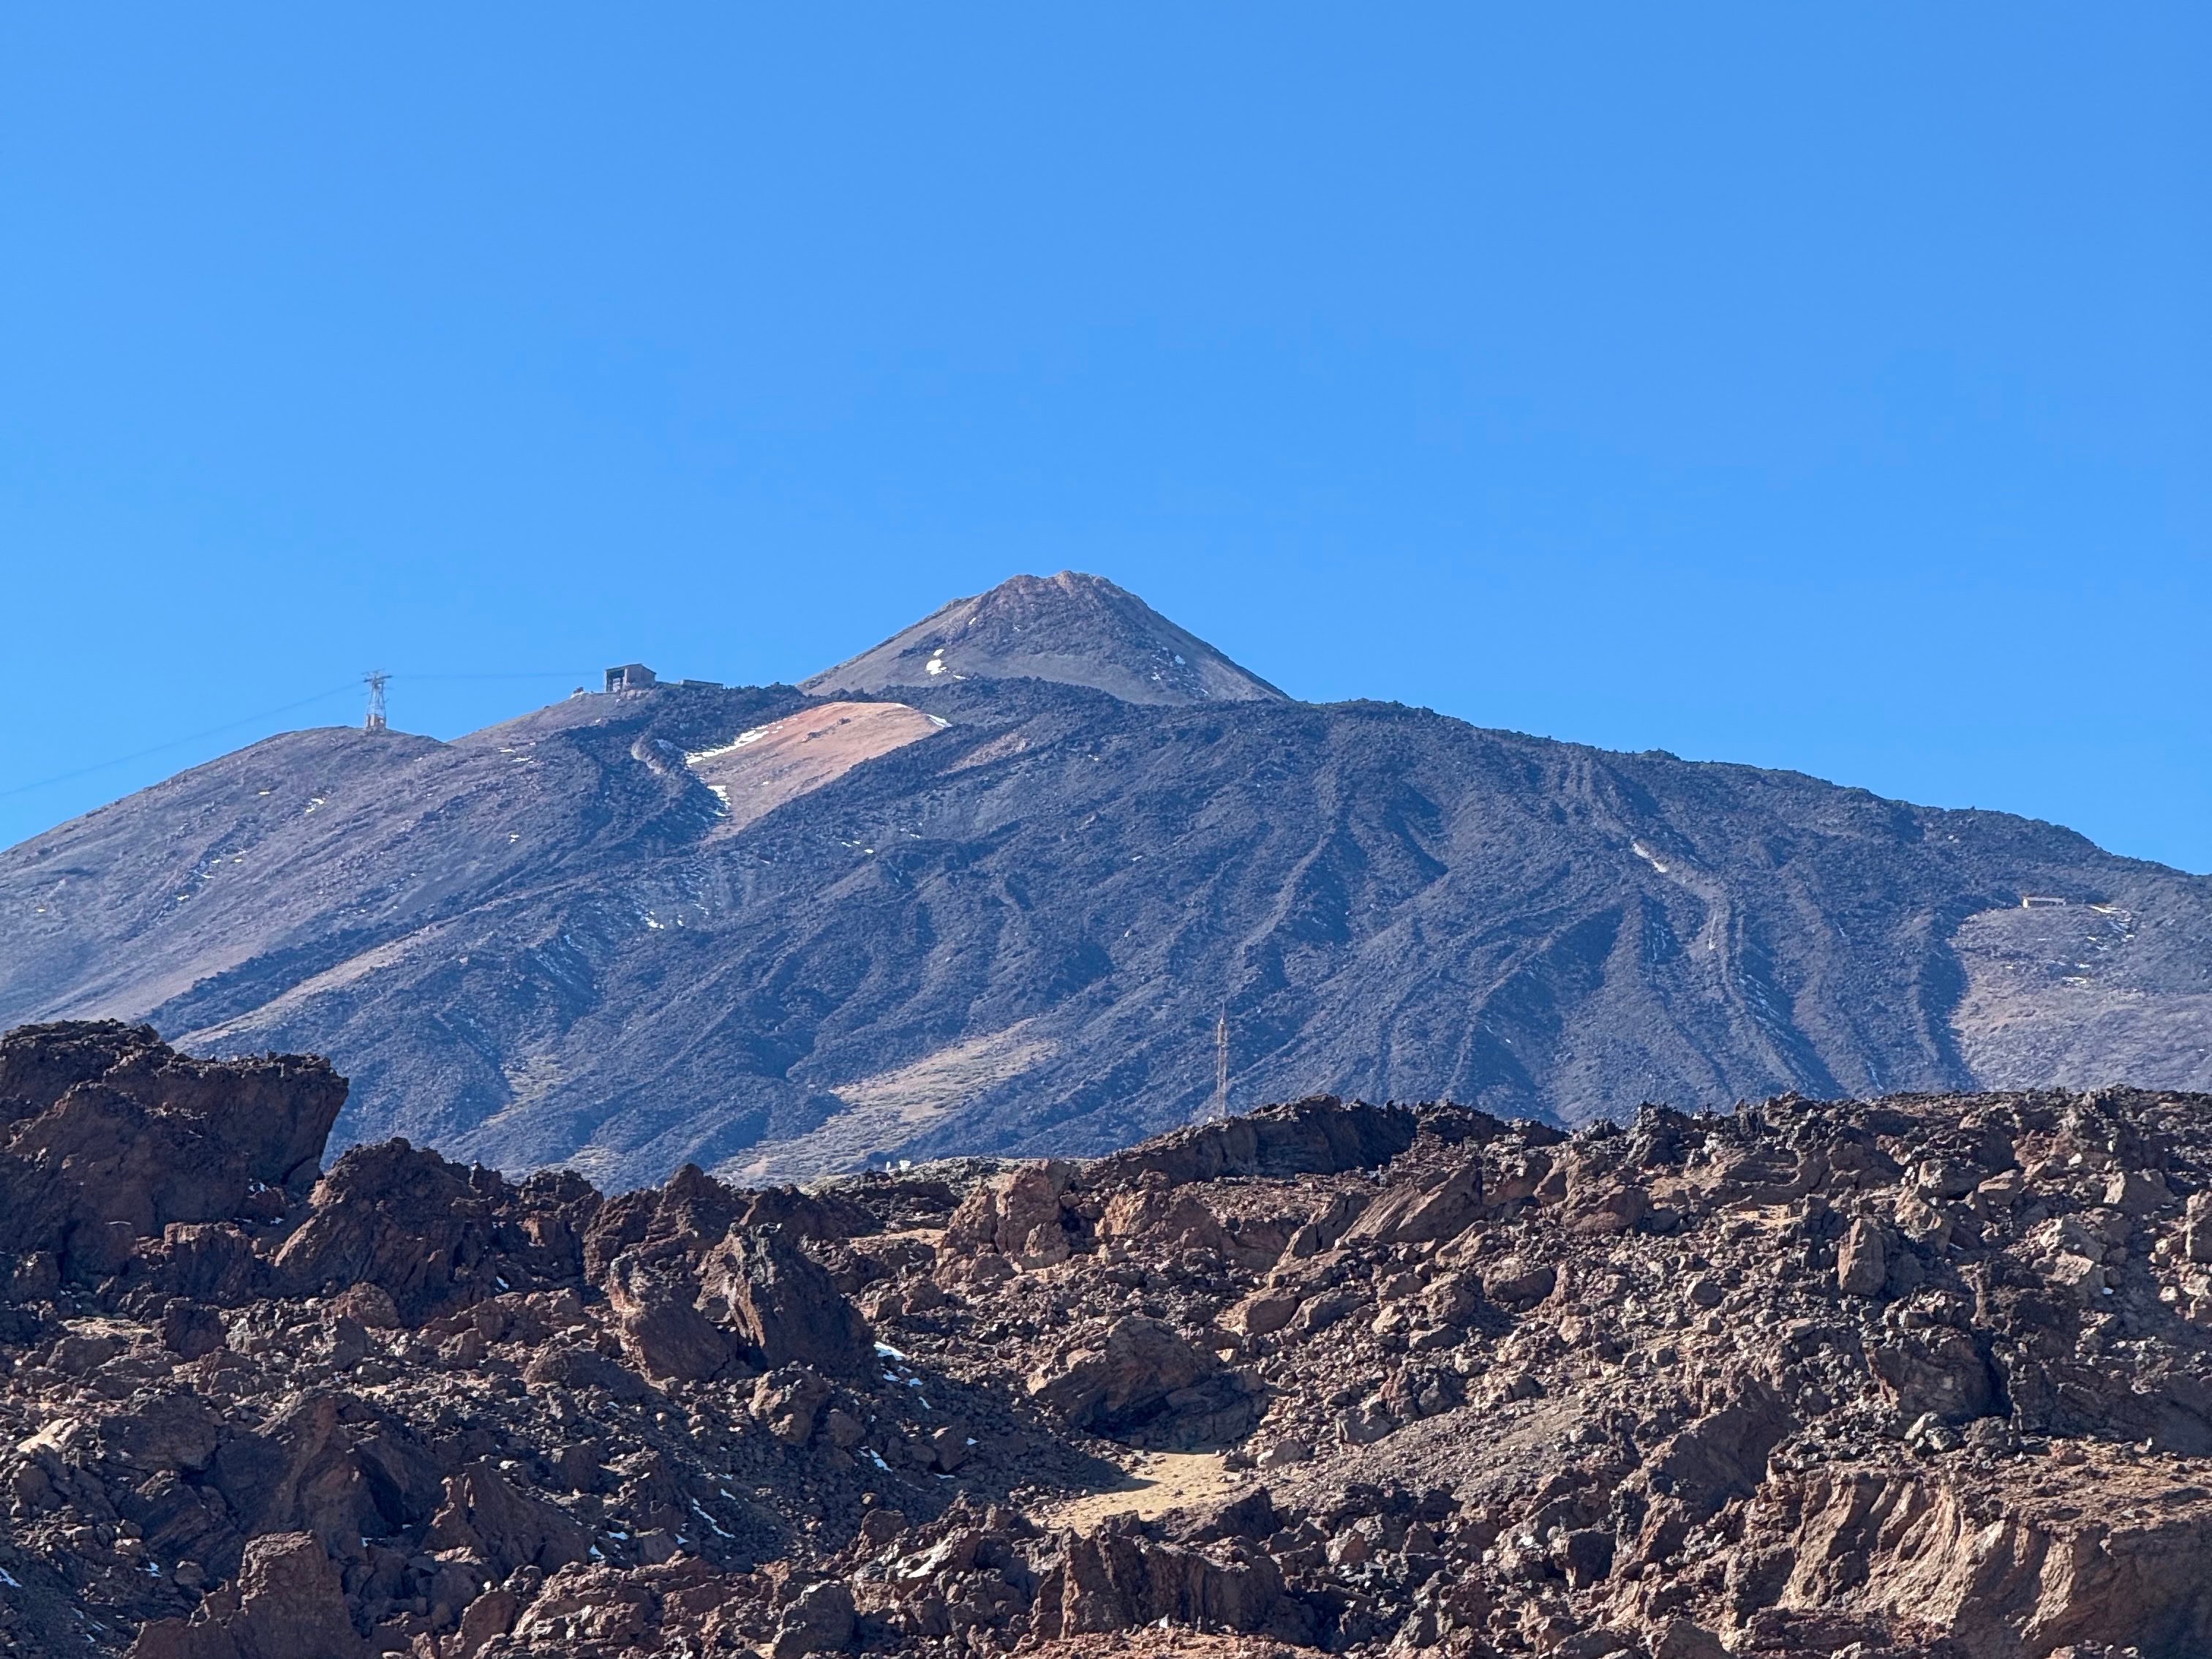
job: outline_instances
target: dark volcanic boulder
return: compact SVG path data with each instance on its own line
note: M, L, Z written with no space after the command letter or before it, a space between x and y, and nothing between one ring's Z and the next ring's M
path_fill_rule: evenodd
M210 1459L207 1484L221 1494L246 1534L301 1530L316 1535L332 1553L342 1553L365 1537L380 1536L422 1520L435 1470L415 1437L351 1395L319 1391L299 1397L258 1430L227 1438Z
M612 1261L625 1252L641 1249L649 1256L675 1250L696 1260L723 1238L752 1199L706 1175L696 1164L686 1164L661 1187L642 1188L605 1200L593 1216L583 1238L581 1269L592 1284L601 1283Z
M164 1294L232 1305L259 1293L265 1285L268 1267L246 1233L234 1223L173 1224L167 1226L160 1240L140 1245L134 1281Z
M764 1369L798 1362L831 1376L850 1376L866 1370L872 1354L872 1340L865 1319L823 1270L776 1228L754 1232L736 1230L707 1257L702 1273L705 1293L726 1310L727 1319Z
M1113 1438L1159 1447L1184 1447L1233 1437L1249 1429L1257 1414L1243 1376L1226 1370L1212 1354L1193 1346L1163 1321L1134 1314L1115 1321L1096 1347L1078 1347L1032 1376L1028 1385L1031 1399L1072 1425Z
M678 1258L655 1262L635 1250L615 1259L604 1283L609 1305L616 1316L624 1353L642 1374L657 1381L703 1382L720 1375L738 1355L729 1334L697 1310L698 1284L686 1261Z
M854 1629L855 1612L853 1594L845 1583L831 1578L810 1586L795 1597L787 1610L770 1651L770 1659L800 1659L806 1655L842 1652L848 1649Z
M789 1184L749 1194L737 1224L750 1230L775 1226L794 1239L828 1241L857 1237L880 1231L880 1224L868 1209L837 1192L808 1193Z
M283 1533L258 1537L247 1545L237 1582L209 1597L189 1620L161 1620L146 1626L130 1651L131 1659L355 1659L368 1650L352 1627L338 1571L319 1541L306 1533Z
M161 1111L101 1082L76 1085L43 1113L18 1125L8 1148L13 1155L36 1165L72 1197L75 1212L82 1220L128 1222L139 1235L153 1233L169 1221L200 1222L235 1215L248 1193L249 1160L241 1149L222 1141L201 1119Z
M568 1564L585 1560L590 1547L584 1530L556 1507L519 1492L491 1466L480 1463L447 1480L446 1502L432 1522L426 1545L434 1551L465 1549L502 1577L521 1566L534 1566L550 1573Z
M812 1436L819 1413L833 1393L827 1381L805 1365L782 1366L762 1376L756 1384L750 1403L751 1414L781 1440L791 1445L804 1445Z
M278 1055L215 1061L180 1055L162 1042L151 1026L103 1022L68 1022L20 1027L0 1036L0 1124L40 1115L79 1086L97 1082L154 1111L185 1117L241 1160L246 1178L273 1187L298 1182L311 1174L346 1097L346 1085L321 1058Z
M166 1048L150 1025L129 1026L115 1020L27 1024L0 1034L0 1125L38 1115L54 1104L71 1086L104 1078L129 1053Z
M278 1250L272 1265L277 1281L295 1295L334 1294L359 1283L374 1285L390 1294L398 1316L410 1325L497 1294L575 1279L580 1272L580 1234L599 1202L586 1183L573 1175L544 1175L514 1188L494 1170L465 1168L400 1139L349 1151L313 1190L308 1217Z
M635 1372L594 1348L556 1340L538 1351L524 1368L524 1381L533 1385L553 1385L574 1389L600 1387L616 1399L633 1401L644 1398L650 1391Z
M327 1139L347 1097L348 1084L320 1057L272 1056L258 1060L202 1060L172 1054L155 1066L148 1056L137 1056L109 1074L106 1082L167 1113L194 1119L215 1141L241 1156L249 1181L299 1194L314 1179Z
M1045 1638L1130 1632L1157 1625L1178 1625L1206 1630L1267 1633L1279 1639L1305 1644L1313 1640L1316 1625L1304 1605L1285 1595L1281 1571L1273 1559L1258 1548L1232 1547L1219 1561L1200 1550L1152 1540L1127 1528L1109 1528L1094 1537L1070 1534L1063 1563L1041 1583L1036 1601L1036 1629Z
M195 1395L181 1391L149 1394L134 1398L128 1408L104 1419L100 1428L102 1453L141 1469L183 1471L197 1475L205 1471L222 1438L222 1423L206 1402Z
M1218 1370L1218 1361L1185 1341L1164 1321L1133 1315L1114 1323L1100 1348L1077 1350L1057 1369L1032 1380L1030 1392L1036 1401L1079 1426L1118 1425L1140 1419L1170 1394L1189 1387Z
M169 1224L206 1223L239 1217L263 1189L301 1189L312 1178L329 1131L345 1098L346 1085L322 1060L272 1056L255 1060L211 1062L177 1055L146 1028L103 1022L25 1027L0 1037L0 1254L51 1254L69 1279L90 1284L119 1271L137 1240L156 1237Z
M1957 1424L1988 1414L1995 1406L1995 1389L1989 1364L1971 1335L1964 1331L1938 1327L1928 1330L1899 1334L1884 1341L1867 1345L1868 1366L1902 1419L1909 1422L1931 1412L1944 1423Z
M1085 1172L1084 1184L1090 1188L1112 1188L1135 1182L1152 1171L1176 1184L1234 1176L1279 1177L1332 1174L1384 1164L1410 1147L1419 1126L1415 1113L1407 1109L1342 1103L1333 1096L1319 1096L1212 1123L1188 1127L1099 1160Z

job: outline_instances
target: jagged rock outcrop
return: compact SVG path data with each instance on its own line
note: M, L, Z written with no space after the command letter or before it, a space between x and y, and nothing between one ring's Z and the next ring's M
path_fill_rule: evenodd
M545 1175L514 1187L493 1172L453 1164L433 1152L396 1140L350 1151L314 1186L305 1218L270 1259L273 1274L295 1293L333 1294L357 1283L375 1285L392 1297L402 1319L415 1324L435 1314L538 1284L571 1282L581 1273L580 1234L599 1202L586 1184L574 1176Z
M2202 1243L2212 1174L2212 1098L2110 1091L1818 1103L1787 1097L1710 1117L1662 1110L1573 1135L1437 1107L1377 1113L1315 1101L1095 1164L951 1164L807 1191L744 1192L697 1171L607 1201L572 1176L519 1182L396 1143L223 1189L234 1208L71 1250L90 1165L36 1152L22 1164L62 1198L20 1215L0 1304L0 1649L183 1659L875 1654L1092 1656L1142 1643L1163 1653L1803 1659L2185 1659L2212 1643L2212 1272ZM141 1145L240 1115L268 1121L260 1168L290 1157L295 1124L328 1120L328 1071L292 1060L226 1068L175 1060L144 1034L100 1025L0 1039L10 1146L100 1148L100 1170L151 1172ZM1270 1143L1300 1167L1264 1173Z
M626 1252L611 1261L600 1283L617 1325L621 1346L630 1364L642 1375L657 1382L704 1382L724 1374L739 1357L740 1348L730 1332L700 1312L698 1273L682 1259L654 1261L637 1252Z
M173 1054L149 1027L101 1022L21 1028L0 1038L0 1255L15 1256L18 1274L58 1274L79 1284L109 1277L130 1259L138 1241L161 1237L165 1228L283 1208L284 1191L313 1178L316 1161L345 1098L344 1083L321 1060L274 1059L216 1066Z
M1148 1538L1138 1528L1110 1526L1094 1536L1071 1536L1060 1563L1039 1588L1034 1626L1037 1634L1047 1638L1089 1633L1124 1632L1159 1626L1265 1634L1302 1644L1313 1640L1316 1620L1304 1603L1285 1595L1280 1570L1264 1549L1240 1540L1225 1552L1212 1553Z
M1016 1169L978 1182L955 1210L946 1224L944 1244L951 1251L994 1255L1024 1267L1042 1267L1066 1261L1072 1251L1063 1205L1074 1170L1064 1162L1054 1161Z
M1412 1109L1343 1102L1332 1096L1316 1097L1177 1131L1095 1162L1089 1179L1100 1187L1132 1183L1152 1171L1177 1184L1237 1176L1284 1178L1304 1175L1331 1175L1384 1164L1411 1146L1419 1123Z
M1162 1320L1131 1315L1113 1322L1097 1346L1077 1347L1032 1377L1029 1386L1033 1400L1072 1425L1133 1443L1175 1446L1236 1437L1255 1418L1246 1397L1258 1387L1224 1370L1217 1356L1194 1346Z
M445 1480L445 1503L433 1518L425 1542L434 1554L459 1551L483 1564L492 1577L503 1579L522 1567L534 1567L547 1574L587 1558L591 1547L587 1534L564 1510L520 1493L492 1466L482 1462Z
M874 1355L866 1320L823 1269L775 1227L756 1232L733 1231L706 1259L702 1271L706 1293L720 1307L757 1364L769 1368L796 1363L843 1377L866 1370Z
M209 1596L188 1620L167 1620L149 1626L131 1648L131 1659L364 1659L370 1650L352 1628L340 1579L321 1543L305 1533L275 1533L258 1537L246 1547L236 1583Z

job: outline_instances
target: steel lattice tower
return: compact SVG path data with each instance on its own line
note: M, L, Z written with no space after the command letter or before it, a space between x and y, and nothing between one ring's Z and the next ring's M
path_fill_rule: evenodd
M390 675L383 671L371 671L362 677L368 688L368 708L363 730L371 732L380 732L387 729L385 691Z

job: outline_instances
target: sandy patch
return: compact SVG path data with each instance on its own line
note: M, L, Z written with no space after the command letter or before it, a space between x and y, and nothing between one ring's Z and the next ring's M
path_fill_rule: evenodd
M1046 1525L1090 1531L1111 1516L1128 1514L1147 1521L1168 1510L1233 1498L1251 1489L1255 1479L1250 1473L1226 1469L1221 1453L1128 1453L1116 1458L1125 1470L1125 1479L1112 1487L1057 1502L1040 1510L1040 1518Z
M904 704L840 702L807 709L772 724L744 732L727 744L685 755L686 767L722 799L727 811L708 838L734 833L781 805L830 783L861 763L944 730L942 722Z

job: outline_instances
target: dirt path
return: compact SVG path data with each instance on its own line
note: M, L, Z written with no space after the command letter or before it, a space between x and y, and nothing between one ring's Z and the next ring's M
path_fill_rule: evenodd
M1234 1496L1247 1489L1254 1478L1248 1473L1226 1469L1220 1453L1131 1453L1117 1460L1125 1470L1125 1480L1110 1488L1067 1499L1049 1507L1042 1516L1047 1525L1090 1530L1111 1516L1127 1514L1148 1520L1170 1509L1198 1504Z

